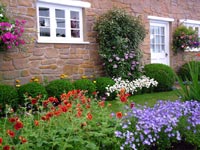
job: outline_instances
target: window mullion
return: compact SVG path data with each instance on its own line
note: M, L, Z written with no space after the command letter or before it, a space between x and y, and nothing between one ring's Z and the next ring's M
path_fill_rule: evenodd
M50 25L51 29L51 38L52 40L56 38L56 26L55 13L55 9L56 8L52 7L49 9L51 10L50 13L51 27Z

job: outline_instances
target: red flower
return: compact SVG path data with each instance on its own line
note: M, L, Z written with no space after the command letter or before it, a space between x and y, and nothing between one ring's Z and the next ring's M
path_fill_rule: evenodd
M0 136L0 147L2 145L3 141L3 140Z
M31 100L31 104L34 105L37 103L37 99L33 98Z
M50 101L46 100L44 101L43 102L43 107L45 107L46 108L49 102Z
M11 117L13 118L9 118L9 122L13 123L17 121L18 119L18 117Z
M39 126L39 121L38 120L34 120L34 122L35 126Z
M20 140L22 144L27 142L27 141L24 137L20 136L19 135L19 140Z
M93 117L91 113L89 113L91 112L87 113L87 118L88 120L92 120Z
M3 150L10 150L10 146L9 145L5 145L3 148Z
M14 126L15 129L18 130L22 128L23 128L23 123L21 121L17 121Z
M59 105L60 110L63 112L67 112L67 106L65 105Z
M199 57L200 57L200 53L199 53L197 54L195 55Z
M123 115L122 112L117 112L116 115L117 118L121 119Z
M56 103L59 102L57 98L53 97L49 97L48 99L51 103L56 102Z
M101 107L104 107L105 103L105 101L101 101L97 104Z
M11 130L7 130L7 134L12 138L15 137L15 132L14 132Z

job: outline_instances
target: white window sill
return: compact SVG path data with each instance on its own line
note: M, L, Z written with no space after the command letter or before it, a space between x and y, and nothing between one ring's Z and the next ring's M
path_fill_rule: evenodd
M41 2L53 4L57 4L70 6L79 7L86 8L90 8L91 7L91 3L87 2L79 1L80 0L75 1L71 0L57 0L59 1L53 0L38 0L38 2Z
M183 51L187 52L199 52L200 50L200 48L185 48L187 49Z
M86 41L50 41L42 40L38 40L37 43L41 43L46 44L44 43L50 44L48 43L55 44L90 44L90 42Z

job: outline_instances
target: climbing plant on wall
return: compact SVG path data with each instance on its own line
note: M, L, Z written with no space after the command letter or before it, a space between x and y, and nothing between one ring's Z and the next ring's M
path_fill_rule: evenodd
M140 72L140 67L141 51L139 47L141 42L144 40L146 34L146 30L139 17L135 17L129 14L121 9L113 9L98 17L95 24L95 29L97 32L97 40L99 44L99 53L104 63L105 70L108 75L112 77L121 77L124 79L129 79L131 80L139 76Z

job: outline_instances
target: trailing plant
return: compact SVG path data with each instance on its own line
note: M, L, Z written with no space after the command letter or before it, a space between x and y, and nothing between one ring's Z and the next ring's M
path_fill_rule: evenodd
M95 24L95 29L97 32L97 39L99 43L99 53L103 61L104 66L106 72L108 76L117 78L120 77L126 79L132 80L140 75L141 68L140 67L141 51L139 48L140 43L145 39L146 31L139 17L134 17L128 14L124 10L118 9L113 9L100 16L97 20Z
M152 89L155 91L167 91L172 90L172 88L175 82L175 73L172 68L164 64L148 64L144 66L144 74L149 77L155 79L158 83L158 85Z
M178 26L175 30L173 34L173 49L176 54L179 51L185 51L187 49L196 48L200 46L200 45L197 32L191 28L187 28L186 26L180 25L182 26Z
M7 15L5 7L0 4L0 51L2 51L13 48L13 47L17 48L21 50L22 49L21 46L25 44L25 41L22 36L24 32L24 26L26 22L25 20L19 21L20 20L15 20L15 21L11 19L6 16Z
M18 95L17 90L13 87L9 85L1 84L0 85L0 116L3 115L5 115L7 110L6 111L6 106L9 107L11 107L15 109L17 108L19 99L18 100Z

